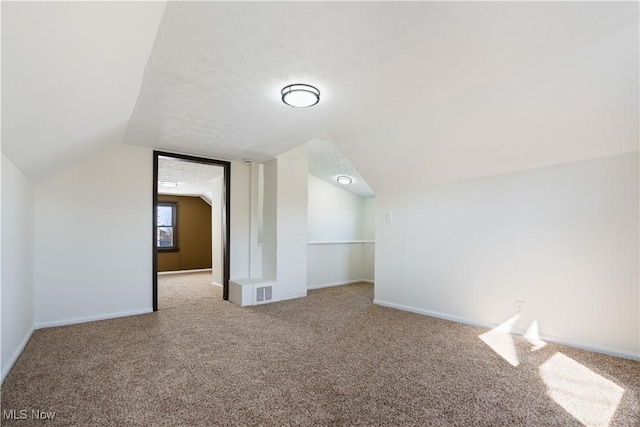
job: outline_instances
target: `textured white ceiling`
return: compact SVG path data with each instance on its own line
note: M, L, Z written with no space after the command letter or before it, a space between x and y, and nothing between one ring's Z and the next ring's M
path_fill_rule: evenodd
M210 201L213 180L224 177L224 169L219 166L188 161L170 157L159 156L158 163L158 193L172 195L203 196ZM339 149L333 143L320 140L311 140L308 145L309 173L331 184L365 198L375 197L374 192L358 172ZM354 180L351 185L342 185L337 183L336 178L341 175L348 175ZM161 181L177 182L178 186L170 187L160 185Z
M374 191L352 164L334 143L317 139L313 139L308 144L309 173L331 184L364 198L370 198L375 196ZM348 185L342 185L337 182L337 177L342 175L352 177L352 182Z
M336 143L377 192L504 172L636 150L638 142L638 3L506 2L251 2L174 2L167 6L137 103L124 142L229 159L251 158L261 162L315 138ZM319 105L306 109L291 109L280 102L280 89L286 84L302 82L317 86L322 93Z
M3 152L36 181L110 144L124 143L223 159L264 161L314 139L335 143L377 193L638 150L638 62L638 2L169 2L158 26L164 4L150 3L89 2L85 3L2 3ZM320 104L310 109L291 109L280 102L280 89L288 83L311 83L322 91ZM139 73L147 63L141 85Z
M224 176L224 169L220 166L195 162L187 161L175 158L159 156L158 161L158 194L195 196L204 196L207 200L211 201L212 185L212 181ZM174 187L166 187L159 184L163 181L176 182L179 184Z

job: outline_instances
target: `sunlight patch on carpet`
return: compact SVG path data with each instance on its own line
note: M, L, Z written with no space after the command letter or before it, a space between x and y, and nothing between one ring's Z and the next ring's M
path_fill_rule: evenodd
M524 335L524 337L532 346L531 350L532 352L540 349L544 347L547 343L541 340L539 334L538 324L537 319L534 319L530 326L527 329Z
M609 425L622 399L625 390L616 384L594 372L588 368L562 353L558 352L538 368L540 375L547 387L547 395L580 422L587 426L595 426L600 427Z
M519 365L516 348L511 332L520 317L520 313L508 319L499 325L487 332L479 335L479 338L501 357L514 367Z

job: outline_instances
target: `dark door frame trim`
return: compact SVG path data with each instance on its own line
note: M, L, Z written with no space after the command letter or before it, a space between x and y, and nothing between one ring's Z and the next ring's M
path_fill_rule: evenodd
M158 311L158 285L157 280L158 266L156 241L158 194L158 159L160 156L169 157L192 162L207 164L223 167L224 173L223 197L224 203L222 214L223 227L224 231L222 236L223 240L222 244L223 248L223 299L228 301L229 295L230 257L230 194L231 188L230 183L231 167L231 163L226 161L204 158L188 155L159 151L154 150L153 163L153 209L152 216L153 220L152 239L152 255L153 282L152 295L153 311Z

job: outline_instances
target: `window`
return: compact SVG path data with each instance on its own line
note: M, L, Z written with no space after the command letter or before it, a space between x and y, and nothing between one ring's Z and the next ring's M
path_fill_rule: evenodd
M157 249L160 251L178 251L177 230L177 202L158 202L157 211Z

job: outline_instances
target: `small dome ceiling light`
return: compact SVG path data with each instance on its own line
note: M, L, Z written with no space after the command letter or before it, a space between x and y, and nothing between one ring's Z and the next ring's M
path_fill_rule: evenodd
M292 107L301 108L310 107L317 104L319 101L320 95L320 91L316 88L310 85L304 84L291 84L283 88L281 92L283 102Z
M352 183L352 178L348 176L338 176L337 178L337 182L344 185L347 185Z
M178 184L178 182L172 181L159 181L159 183L161 186L168 187L176 187Z

